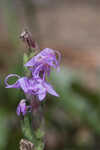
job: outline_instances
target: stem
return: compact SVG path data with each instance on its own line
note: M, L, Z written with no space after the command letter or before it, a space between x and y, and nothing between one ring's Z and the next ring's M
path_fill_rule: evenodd
M44 124L44 119L41 105L39 101L36 97L32 97L31 96L30 101L32 108L31 113L30 113L24 117L24 120L22 122L22 130L24 134L25 138L33 143L34 143L34 150L44 150L45 144L45 139Z
M32 129L34 133L35 137L34 135L35 138L36 150L44 150L45 144L45 139L44 141L45 136L44 127L44 122L43 111L40 103L38 99L34 97L34 100L32 97L31 101L32 111L31 115L32 119L32 123L31 126L32 124Z

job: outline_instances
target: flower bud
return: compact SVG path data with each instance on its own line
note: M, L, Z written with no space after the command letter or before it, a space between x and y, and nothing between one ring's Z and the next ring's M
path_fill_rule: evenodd
M20 37L24 43L29 47L27 48L36 48L37 47L35 42L32 38L32 36L30 32L26 29L24 29L24 30L20 35Z

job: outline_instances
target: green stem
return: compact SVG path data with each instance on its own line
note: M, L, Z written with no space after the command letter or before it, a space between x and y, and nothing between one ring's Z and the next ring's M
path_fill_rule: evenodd
M44 124L44 120L42 111L41 106L38 100L34 99L32 99L31 102L32 108L32 112L28 114L23 118L25 119L21 121L22 130L25 138L30 141L34 144L34 149L37 150L44 150L45 144L44 137L45 139Z

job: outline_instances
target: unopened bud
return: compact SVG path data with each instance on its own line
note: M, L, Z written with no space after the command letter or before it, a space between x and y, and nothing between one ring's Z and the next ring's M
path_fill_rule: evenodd
M29 47L27 48L36 48L37 47L35 42L32 38L32 36L30 32L26 29L24 29L24 30L20 35L20 37L24 43Z

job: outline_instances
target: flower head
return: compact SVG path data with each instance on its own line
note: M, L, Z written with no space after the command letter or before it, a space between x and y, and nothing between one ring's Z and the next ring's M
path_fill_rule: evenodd
M16 76L17 76L15 73L15 75L13 74L9 75L8 75L5 80L6 88L21 88L24 92L25 93L31 95L37 96L40 101L42 101L46 96L46 94L47 92L51 94L51 95L58 96L59 96L50 84L40 78L32 78L34 77L30 78L26 77L20 77L20 79L18 75L18 78L18 79L14 84L10 85L9 85L7 81L8 81L9 77Z
M29 67L32 72L32 73L34 77L39 76L39 73L42 72L43 76L44 78L47 72L47 76L48 74L49 76L50 72L51 67L56 68L60 69L59 68L59 67L61 56L59 52L57 51L55 51L49 48L45 48L45 49L40 52L40 53L35 56L24 65L27 67Z

